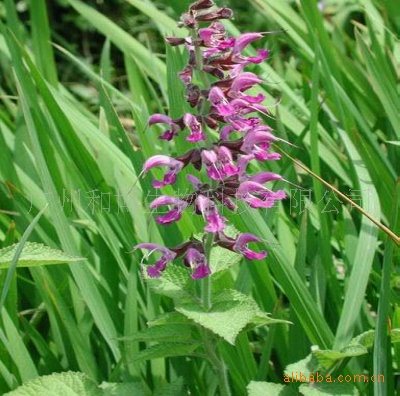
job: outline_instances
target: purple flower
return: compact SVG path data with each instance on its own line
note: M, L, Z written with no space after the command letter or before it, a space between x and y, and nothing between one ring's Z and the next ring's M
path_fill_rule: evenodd
M189 248L186 253L184 263L192 269L192 278L196 280L204 278L211 274L211 272L206 259L205 255L197 249L193 248Z
M153 201L150 206L151 209L156 209L162 206L172 206L172 208L165 214L157 217L156 220L159 224L169 224L173 222L178 221L181 217L183 210L185 210L188 205L187 202L177 198L169 196L160 196Z
M190 142L195 143L201 141L206 140L206 136L203 131L201 123L198 121L196 117L189 113L186 113L183 118L183 121L186 127L188 127L190 131L190 135L188 136L186 140Z
M170 128L170 129L164 132L159 138L165 140L169 141L173 139L175 135L177 135L180 129L179 125L178 125L169 117L165 115L159 114L155 114L150 117L148 122L150 126L156 124L167 124Z
M155 155L147 160L144 165L143 170L146 174L152 168L161 166L168 167L168 170L164 176L163 181L155 180L153 182L153 188L161 188L167 185L175 183L176 179L176 174L183 168L184 164L183 162L175 160L176 159L163 155Z
M253 73L249 72L244 72L235 78L233 82L232 81L231 90L233 92L241 92L245 91L262 82L262 80L258 76Z
M241 183L236 193L236 197L246 202L250 207L255 208L270 208L275 205L275 201L284 199L286 196L285 192L281 190L274 192L259 183L251 181L246 181Z
M196 11L210 8L214 5L214 1L212 0L199 0L195 2L189 7L190 11Z
M264 126L259 126L248 132L244 139L241 149L244 153L254 155L255 158L260 161L280 159L280 155L273 153L272 155L268 152L271 146L271 143L277 140L275 136L271 133L269 128Z
M186 85L190 84L192 82L193 74L193 68L190 66L188 66L179 73L179 76L182 82Z
M222 180L226 178L234 175L238 173L238 167L234 164L232 154L227 147L222 146L211 150L205 150L201 152L202 162L205 167L206 167L208 176L214 180Z
M157 252L161 253L161 258L154 263L156 264L147 267L147 273L150 277L155 278L160 277L162 272L164 271L168 263L174 260L176 256L176 253L162 246L156 244L150 243L143 243L135 246L135 249L144 249L149 251L149 254L152 254L153 252Z
M270 172L261 172L257 174L249 177L249 180L257 183L262 184L273 181L282 180L282 176L278 174Z
M196 200L196 205L198 210L200 211L207 223L204 229L206 233L207 232L214 233L222 231L225 227L225 219L219 213L214 202L210 199L203 195L199 195Z
M198 178L194 176L189 174L188 176L187 174L187 179L192 185L195 190L199 190L203 184Z
M256 33L247 33L243 34L236 39L234 48L233 49L233 53L236 54L241 53L250 43L263 37L263 33L254 32Z
M207 47L215 47L219 45L220 41L224 39L225 35L225 26L218 22L214 22L207 28L205 28L199 29L198 33L199 37L202 41L203 45Z
M237 238L235 243L233 247L233 250L241 254L245 257L250 260L260 260L264 259L267 255L267 251L256 252L248 248L248 244L251 242L259 242L260 240L259 238L253 235L248 233L243 233L245 234L240 234Z

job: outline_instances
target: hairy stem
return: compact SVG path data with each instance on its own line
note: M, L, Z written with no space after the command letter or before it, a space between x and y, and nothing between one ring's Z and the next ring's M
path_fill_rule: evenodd
M211 295L212 291L211 278L209 275L202 280L202 288L201 292L202 296L202 301L204 306L208 311L211 307ZM207 236L205 243L205 253L207 260L207 261L210 265L210 260L212 247L214 240L214 234L210 233Z

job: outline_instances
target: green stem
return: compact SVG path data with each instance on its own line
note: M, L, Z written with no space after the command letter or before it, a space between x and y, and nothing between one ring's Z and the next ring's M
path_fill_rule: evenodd
M204 342L207 355L208 358L212 364L219 378L219 382L220 396L231 396L232 394L230 388L227 371L227 368L222 358L219 358L217 351L216 345L209 340L213 338L213 335L208 331L204 329L203 336Z
M202 280L202 290L201 290L203 305L208 311L211 307L211 296L212 290L211 279L210 275ZM212 247L214 240L214 234L210 232L207 236L205 243L205 253L208 264L210 261Z
M219 387L221 396L231 396L231 394L226 366L223 360L218 354L217 349L215 344L210 342L210 340L213 336L207 331L203 331L203 338L207 354L215 369L219 378ZM212 290L211 277L209 276L202 280L202 287L201 294L204 307L208 310L211 308L211 295ZM211 252L214 241L214 233L209 233L206 238L205 245L205 254L208 262L210 264Z
M202 53L201 48L199 45L195 44L194 45L195 49L196 68L198 75L199 79L203 85L203 89L208 89L210 86L210 82L207 75L203 70L203 57ZM198 38L198 33L197 29L193 31L193 32L192 38L193 42L193 43L195 43Z

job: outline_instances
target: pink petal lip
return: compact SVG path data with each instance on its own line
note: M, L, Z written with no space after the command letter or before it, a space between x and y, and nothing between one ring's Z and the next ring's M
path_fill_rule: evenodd
M214 87L210 90L208 98L213 105L217 105L224 102L227 102L227 100L222 90L218 87Z
M267 255L267 251L256 252L248 248L248 244L251 242L260 242L259 238L253 235L248 233L243 233L245 234L240 234L237 238L234 246L233 249L239 253L243 254L245 257L251 260L260 260L264 259Z
M185 139L191 142L197 142L201 141L206 140L206 136L203 131L201 123L196 119L198 118L189 113L186 113L183 118L183 121L186 127L188 127L190 131L190 135Z
M263 81L258 76L253 73L249 72L245 72L243 73L238 75L234 80L231 86L231 91L245 91L250 88L257 84L261 83Z
M194 248L188 248L185 258L189 265L192 269L192 279L200 279L210 275L211 272L208 265L205 255L200 252Z
M225 218L220 215L213 201L205 196L200 194L196 200L196 205L199 210L202 214L207 223L204 229L207 233L208 232L214 233L222 231L225 227Z
M255 32L253 33L245 33L240 36L236 39L235 45L233 51L235 54L241 52L247 46L252 42L259 39L263 37L262 33Z
M187 206L187 202L179 199L175 197L167 196L163 195L158 197L150 204L150 208L153 209L166 205L183 206Z
M208 265L204 264L205 265L200 265L193 271L192 275L192 279L196 280L205 278L211 274L211 271Z
M142 243L135 246L135 249L142 249L149 250L150 254L154 252L158 252L162 255L160 259L156 261L153 265L147 266L147 272L150 277L156 278L161 276L161 274L165 269L168 263L175 259L176 253L163 246L157 244L151 243Z
M154 180L153 183L154 188L161 188L166 185L173 184L176 180L176 174L184 167L184 163L173 158L163 155L155 155L147 160L144 165L143 170L146 174L150 169L160 166L165 166L169 168L162 181Z
M248 203L251 207L256 208L269 208L274 207L275 201L280 200L286 197L285 191L281 190L274 192L260 184L252 181L244 181L239 187L236 195L238 199L241 199Z
M149 119L148 123L150 124L148 125L152 125L160 123L169 124L169 125L173 123L173 120L168 116L161 114L153 114Z
M190 174L188 175L187 176L187 180L191 183L195 190L196 190L200 189L203 184L200 179Z
M145 172L147 172L151 169L155 167L162 166L167 166L172 168L175 167L179 166L179 161L178 161L171 157L164 155L156 155L151 157L145 162L145 163L143 168Z
M160 196L153 201L150 206L151 209L155 209L161 206L172 206L172 209L165 214L156 217L156 221L160 224L169 224L173 222L178 221L181 217L184 210L188 206L187 202L174 197L168 196Z
M262 184L272 181L282 180L282 176L278 174L270 172L261 172L257 174L250 177L249 180L255 182Z

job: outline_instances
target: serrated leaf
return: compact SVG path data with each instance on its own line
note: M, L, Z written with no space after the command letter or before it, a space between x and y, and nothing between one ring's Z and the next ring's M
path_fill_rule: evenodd
M251 297L234 290L225 290L214 298L211 309L207 312L201 305L195 304L183 304L176 307L176 310L195 322L225 339L230 344L234 345L237 336L246 326L254 321L258 323L263 319L263 324L286 323L285 321L272 319L266 314L260 310L256 303Z
M45 245L38 243L27 242L24 247L18 261L18 267L31 267L45 265L50 265L76 262L84 260L83 258L68 254L60 250L51 248ZM11 263L16 251L18 244L14 244L0 250L0 269L7 268Z
M65 372L39 377L26 383L14 390L6 394L8 396L47 396L52 395L75 396L102 396L103 393L92 380L83 373L73 372Z
M188 319L188 318L178 312L169 312L164 314L163 314L147 323L150 327L154 326L158 326L168 324L177 324L181 325L181 324L185 325L193 323Z
M169 343L157 344L146 349L140 352L135 356L134 355L133 361L136 362L154 359L161 358L180 356L187 356L192 355L196 348L200 346L200 343L187 343L171 342Z
M192 336L192 328L190 325L178 324L170 324L166 325L161 325L148 328L144 330L131 335L122 338L123 340L140 341L176 341L178 338L180 342L181 341L190 340Z
M319 363L319 367L327 369L329 368L336 362L343 359L353 357L360 356L368 353L368 349L372 347L374 343L375 331L373 330L369 330L359 335L352 339L348 346L345 347L338 351L334 350L316 350L311 353L315 356ZM395 328L391 332L391 342L393 343L400 342L400 329Z
M163 273L162 277L155 279L147 277L148 282L155 292L175 299L190 299L193 294L194 282L190 277L188 270L180 266L176 265L169 265Z
M242 257L240 254L228 250L218 246L215 246L211 251L210 259L210 263L211 271L213 275L217 273L228 269L241 261Z
M284 385L273 383L264 382L256 381L251 381L247 387L248 395L249 396L296 396L298 394L296 390Z
M312 384L302 384L299 388L301 395L308 396L322 396L326 395L327 396L331 395L350 396L355 396L359 395L358 391L353 385L349 384L327 383L322 383L318 384L314 383Z
M312 373L316 372L316 371L318 367L318 362L316 358L313 354L309 354L307 357L301 360L291 364L287 366L286 367L284 371L285 375L291 377L293 372L294 373L301 373L305 376L307 377Z
M347 347L343 351L325 350L317 350L312 353L317 358L320 367L327 369L333 365L336 361L351 357L359 356L367 353L368 349L360 345L356 345Z

